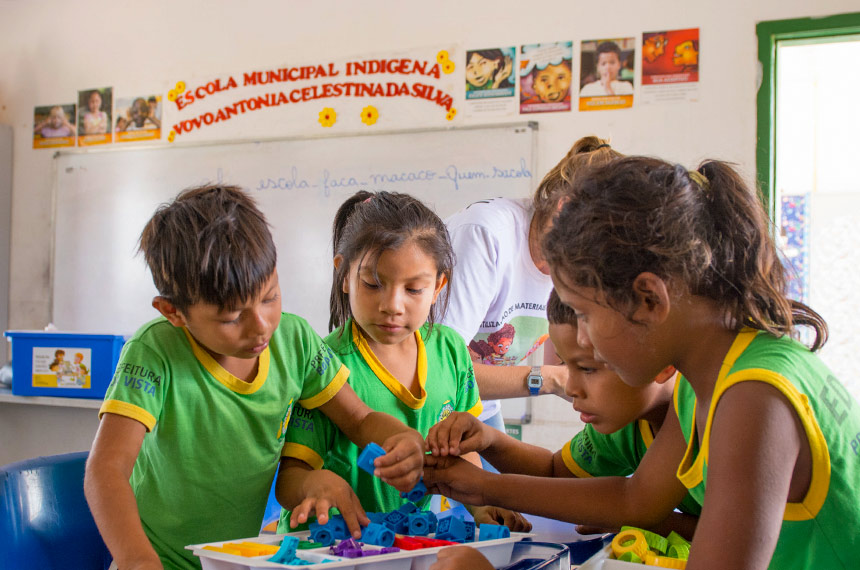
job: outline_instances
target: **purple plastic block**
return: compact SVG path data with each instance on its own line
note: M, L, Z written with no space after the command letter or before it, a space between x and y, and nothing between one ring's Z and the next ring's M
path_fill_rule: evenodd
M358 458L357 461L358 466L373 476L375 468L373 463L376 458L385 455L386 453L382 447L375 443L371 442L363 449Z
M330 552L337 555L344 555L343 553L349 550L361 550L362 543L356 541L352 538L342 541L335 546L330 546Z

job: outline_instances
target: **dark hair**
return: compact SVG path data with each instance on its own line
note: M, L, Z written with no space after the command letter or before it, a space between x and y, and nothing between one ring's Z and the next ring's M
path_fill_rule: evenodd
M555 276L574 285L594 288L605 294L608 305L630 316L634 303L632 283L641 272L650 271L665 280L687 288L690 294L709 298L724 308L728 326L736 330L746 325L779 336L793 333L795 325L810 325L817 331L813 351L826 343L827 327L820 315L802 303L787 298L785 272L771 236L769 222L758 196L749 188L729 164L712 160L703 162L696 173L654 158L631 157L619 159L575 179L573 192L576 197L565 204L543 243L544 252Z
M198 302L204 302L231 310L239 304L255 296L276 269L276 249L266 220L253 199L239 188L234 186L209 185L185 190L178 195L173 202L161 205L144 228L140 237L139 250L143 253L158 291L181 311Z
M534 210L535 225L539 228L543 228L552 218L559 206L559 201L569 190L573 182L575 174L585 168L604 164L623 155L611 148L606 140L590 135L578 139L562 160L544 176L537 188L532 199Z
M419 200L407 194L400 193L359 191L345 201L337 211L333 224L333 254L342 256L343 261L334 269L330 301L329 332L344 325L351 316L348 293L343 292L342 285L347 278L352 264L369 259L374 266L382 252L399 248L412 240L435 261L438 276L445 275L450 289L454 259L454 255L446 225L433 211ZM444 314L449 296L445 295L441 312L435 303L428 317L431 330L433 323Z
M574 310L562 302L555 289L553 289L550 294L547 304L547 319L550 324L557 325L570 325L576 327L577 322Z
M472 55L477 54L488 60L503 62L506 56L500 49L496 48L491 49L471 50L466 51L466 64L471 59Z
M621 50L619 46L613 41L604 41L599 44L595 52L594 59L596 65L599 60L600 55L604 53L615 53L620 63L621 61Z

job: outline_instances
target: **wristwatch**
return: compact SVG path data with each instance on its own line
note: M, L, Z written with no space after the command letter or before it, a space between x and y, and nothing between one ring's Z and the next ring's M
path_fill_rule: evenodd
M540 366L532 366L531 370L527 378L527 385L531 395L534 396L538 395L543 384L543 379Z

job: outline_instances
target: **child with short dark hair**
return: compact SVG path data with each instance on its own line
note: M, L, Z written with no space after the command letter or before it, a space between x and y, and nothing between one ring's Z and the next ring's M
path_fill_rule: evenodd
M346 383L349 372L302 318L282 312L274 243L266 220L252 199L236 186L207 186L183 191L172 203L161 206L141 233L140 246L159 293L151 304L163 315L142 327L124 346L117 369L99 413L101 420L86 467L85 492L96 522L119 568L200 568L200 563L185 545L257 535L273 479L276 473L290 415L297 404L320 409L361 445L380 441L388 453L375 461L376 468L401 490L409 490L420 477L423 448L422 436L388 416L368 409Z
M361 399L377 410L387 412L425 436L432 426L452 413L461 412L474 418L482 409L469 352L458 333L436 321L445 312L436 299L443 287L449 286L454 260L446 226L432 210L416 198L402 193L360 191L345 201L336 214L333 229L334 270L331 293L330 335L324 340L351 370L349 383ZM291 458L285 477L293 478L281 502L293 512L283 511L278 531L287 532L315 512L320 523L327 520L328 495L357 495L362 508L356 509L363 524L368 524L363 508L377 513L395 510L408 501L383 480L355 467L361 449L335 430L329 418L312 410L290 425L284 455ZM472 508L477 523L507 523L514 531L531 528L521 515L491 507ZM340 511L348 521L354 519L352 504L349 512ZM428 508L429 496L417 503ZM473 453L472 462L479 465L481 460Z
M594 477L614 475L627 476L635 471L661 427L671 403L676 371L670 366L659 373L653 383L638 387L628 386L612 371L596 359L592 349L577 344L577 322L574 312L560 301L554 289L546 305L550 338L561 361L568 369L566 393L586 426L561 449L555 452L520 441L462 414L453 414L445 421L433 427L426 439L431 451L456 455L469 451L476 451L502 473L516 473L541 477ZM696 517L673 516L653 530L666 533L671 529L692 538ZM690 497L685 497L678 507L684 513L697 516L702 508Z

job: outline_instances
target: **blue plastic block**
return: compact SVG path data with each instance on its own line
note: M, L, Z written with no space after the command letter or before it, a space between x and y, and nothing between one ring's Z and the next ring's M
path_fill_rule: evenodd
M472 521L468 521L464 520L465 532L465 538L464 536L466 542L474 542L476 533L476 524Z
M366 513L371 522L380 524L384 524L384 520L387 513L381 512L370 512L366 512Z
M423 498L427 494L427 489L423 482L422 478L409 492L400 492L400 496L407 499L412 502L417 502Z
M364 528L362 532L361 540L366 543L378 546L386 547L390 547L394 544L395 534L390 528L380 524L372 523Z
M405 503L398 508L397 511L402 513L407 516L418 511L418 507L413 503Z
M351 535L345 522L342 515L338 514L330 516L329 522L325 525L329 527L335 539L342 540L350 538Z
M430 531L430 526L428 518L422 513L413 513L408 516L408 534L415 536L426 536Z
M406 515L398 511L392 511L387 513L384 519L384 525L395 532L402 534L408 532L408 520Z
M504 525L481 524L479 528L479 541L491 540L505 538L510 538L510 529Z
M283 564L292 564L292 561L296 559L296 550L298 545L299 539L291 536L285 536L277 553L268 560L272 562Z
M386 453L382 447L375 443L371 442L363 449L358 458L357 461L358 466L373 476L375 468L373 463L376 458L385 455Z
M462 518L453 516L448 516L438 521L437 529L435 534L435 538L445 540L463 543L466 539L466 527Z
M321 546L328 546L334 543L334 537L330 529L323 525L319 525L318 523L311 523L310 536L311 540Z

